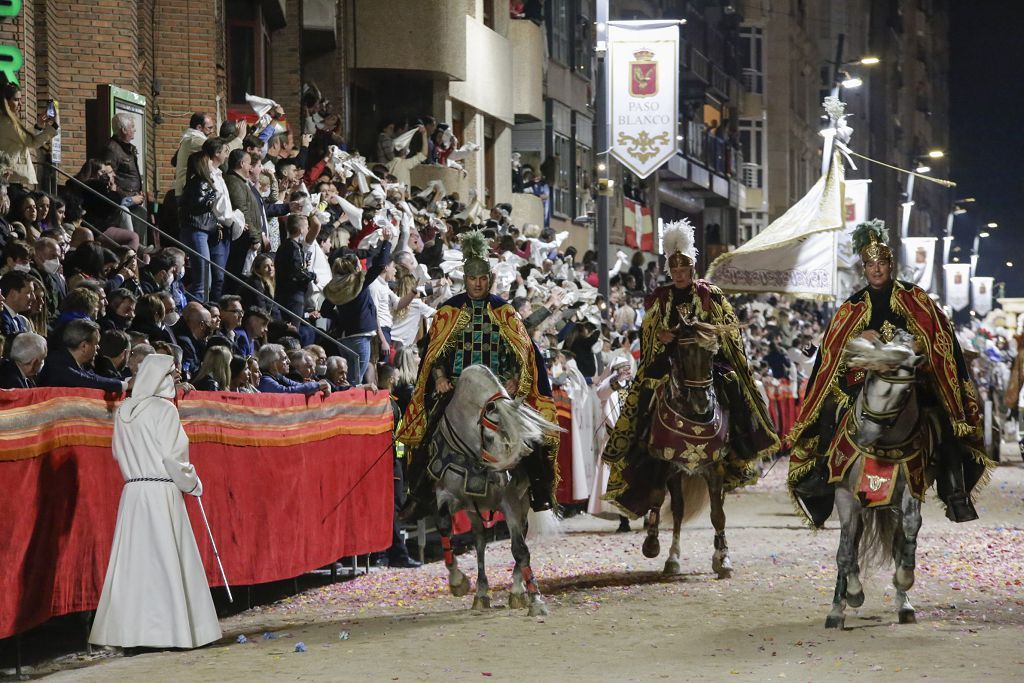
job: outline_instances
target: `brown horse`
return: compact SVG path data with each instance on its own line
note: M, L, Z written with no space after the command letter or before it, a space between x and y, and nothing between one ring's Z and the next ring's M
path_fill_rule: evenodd
M665 485L670 495L673 518L673 540L664 569L665 574L679 574L679 538L681 525L701 512L710 498L712 523L715 531L712 568L719 578L729 578L732 572L725 532L724 493L724 464L729 456L729 411L720 399L725 393L713 373L713 360L719 349L723 327L688 318L672 330L677 338L667 346L671 368L668 380L656 390L651 412L651 422L647 444L651 456L667 461L672 469ZM661 503L648 512L647 537L642 545L645 557L657 557L660 552L658 533Z

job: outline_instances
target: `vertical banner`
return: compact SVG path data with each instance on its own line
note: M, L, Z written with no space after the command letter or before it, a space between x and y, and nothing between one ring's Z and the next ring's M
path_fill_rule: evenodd
M993 304L993 295L992 291L994 282L994 277L971 277L972 308L978 315L983 317L992 310Z
M902 240L902 255L903 277L917 285L926 291L931 291L933 280L933 267L935 256L936 237L907 237Z
M620 21L608 23L608 83L610 150L613 156L640 178L645 178L675 154L677 149L679 60L679 30L677 21Z
M967 307L970 302L971 289L970 284L970 264L953 263L944 265L945 281L945 303L955 311L960 311Z

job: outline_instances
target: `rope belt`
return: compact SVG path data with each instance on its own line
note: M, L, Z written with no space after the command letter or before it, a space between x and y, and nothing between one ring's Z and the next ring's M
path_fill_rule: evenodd
M126 480L124 484L143 482L152 482L173 483L173 480L169 478L147 477L140 477L136 478L131 478Z

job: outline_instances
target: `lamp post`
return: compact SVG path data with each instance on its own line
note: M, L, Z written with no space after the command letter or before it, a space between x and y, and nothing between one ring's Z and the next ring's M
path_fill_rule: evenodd
M598 154L604 156L604 160L599 160L596 177L598 190L596 212L595 249L597 253L598 287L599 293L607 299L609 295L609 187L608 168L610 159L608 134L609 130L607 79L606 72L607 42L609 11L609 0L596 0L596 84L595 141Z

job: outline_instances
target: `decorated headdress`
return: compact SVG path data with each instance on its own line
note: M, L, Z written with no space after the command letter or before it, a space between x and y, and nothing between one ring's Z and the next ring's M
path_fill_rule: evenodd
M871 262L885 260L893 263L893 253L887 243L888 237L884 221L877 219L873 220L858 224L854 230L851 237L853 250L860 255L862 261L865 265Z
M695 245L694 227L686 218L678 221L670 222L665 225L662 236L663 242L663 251L667 258L669 266L678 265L694 266L696 262L697 252Z
M488 260L489 247L486 238L481 230L473 230L462 234L459 239L464 258L464 272L467 277L491 274L491 266Z

